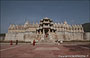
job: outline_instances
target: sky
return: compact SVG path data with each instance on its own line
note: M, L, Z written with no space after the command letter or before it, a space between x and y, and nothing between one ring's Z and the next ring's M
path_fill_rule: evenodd
M0 6L1 10L0 9L1 13L1 19L0 17L1 23L1 31L0 33L6 33L8 32L8 28L10 25L11 24L22 25L26 22L24 21L29 21L31 23L35 22L39 22L40 20L46 17L47 17L53 20L53 22L62 22L67 21L67 23L71 25L74 24L72 25L77 24L83 24L89 22L90 22L90 14L89 16L90 12L90 2L89 0L81 1L76 1L78 0L74 1L70 1L72 0L68 1L67 0L65 1L61 1L63 0L59 1L60 0L55 1L47 1L49 0L45 1L40 1L34 0L36 1L0 1L1 5L0 4L1 8Z

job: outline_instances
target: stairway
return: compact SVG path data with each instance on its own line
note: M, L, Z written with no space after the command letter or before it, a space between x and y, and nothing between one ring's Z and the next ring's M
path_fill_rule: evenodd
M41 39L40 43L47 43L45 44L49 43L53 43L53 41L51 36L50 33L47 37L46 35L41 35Z

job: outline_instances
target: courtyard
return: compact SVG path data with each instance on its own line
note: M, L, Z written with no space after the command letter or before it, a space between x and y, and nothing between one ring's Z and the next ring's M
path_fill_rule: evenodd
M17 45L16 46L14 42L13 45L10 45L10 43L0 43L0 58L90 58L90 43L88 42L65 42L67 43L60 44L60 45L48 43L46 44L36 44L34 47L32 44L28 43L20 43Z

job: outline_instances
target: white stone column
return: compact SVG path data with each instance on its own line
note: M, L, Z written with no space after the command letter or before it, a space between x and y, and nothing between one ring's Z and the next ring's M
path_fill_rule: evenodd
M45 32L43 28L43 36Z
M36 33L37 35L37 30Z
M50 33L50 28L49 30L49 35Z
M40 33L41 35L41 31L40 29Z
M52 33L54 33L54 30L52 30Z

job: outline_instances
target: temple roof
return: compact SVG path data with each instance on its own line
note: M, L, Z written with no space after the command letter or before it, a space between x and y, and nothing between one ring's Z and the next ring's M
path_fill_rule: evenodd
M43 18L46 19L50 19L47 17Z
M40 22L43 22L45 20L50 20L48 21L52 22L52 19L46 17L40 20Z

